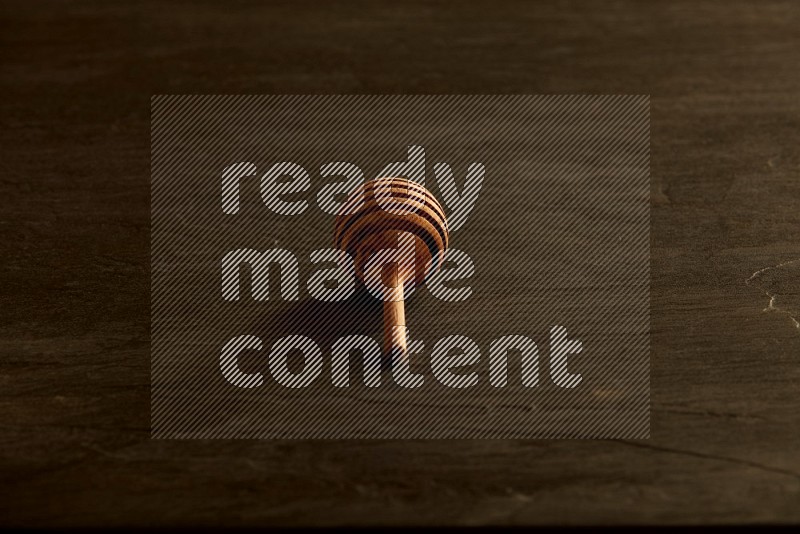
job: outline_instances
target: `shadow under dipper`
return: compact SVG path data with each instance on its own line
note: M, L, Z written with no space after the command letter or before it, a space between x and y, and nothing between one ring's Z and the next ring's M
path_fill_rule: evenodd
M362 335L372 337L382 348L383 342L382 337L383 333L382 324L383 302L373 297L361 283L355 293L345 301L329 302L321 301L308 297L296 302L282 302L279 309L257 317L249 331L260 334L266 343L272 344L278 338L291 335L301 335L316 341L326 358L330 357L331 347L339 338L352 335ZM415 300L413 296L406 301L407 306ZM383 355L384 367L390 359Z

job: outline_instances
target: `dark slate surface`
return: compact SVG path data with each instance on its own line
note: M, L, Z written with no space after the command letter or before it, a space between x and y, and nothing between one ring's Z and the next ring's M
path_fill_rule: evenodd
M533 4L498 1L452 5L417 3L188 3L12 2L3 3L2 133L2 303L0 310L0 470L4 490L0 505L1 525L134 525L658 523L787 522L800 520L800 331L797 326L800 259L800 10L791 2L679 2L649 6L630 2ZM156 93L497 93L623 93L652 95L652 439L648 441L345 442L170 442L149 440L148 254L149 232L149 100Z

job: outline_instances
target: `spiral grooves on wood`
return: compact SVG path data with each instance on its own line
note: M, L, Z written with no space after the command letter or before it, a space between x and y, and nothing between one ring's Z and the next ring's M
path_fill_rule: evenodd
M365 256L364 251L359 248L361 244L365 243L374 235L389 232L409 232L422 241L427 247L432 259L429 271L434 271L439 267L444 251L448 248L449 239L446 216L442 207L433 195L420 184L404 178L379 178L366 183L353 192L343 207L335 222L335 241L336 247L346 251L358 261ZM393 213L383 208L393 210L402 210L404 213ZM358 206L359 198L362 202ZM358 265L357 272L361 272Z

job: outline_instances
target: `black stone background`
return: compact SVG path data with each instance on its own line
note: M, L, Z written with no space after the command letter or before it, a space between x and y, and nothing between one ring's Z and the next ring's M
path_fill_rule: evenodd
M791 522L800 519L800 412L798 398L800 335L790 315L797 316L800 203L800 14L794 2L500 2L269 2L2 2L2 161L0 356L0 524L46 526L443 524L710 523ZM154 93L651 93L652 185L652 439L648 441L314 441L151 441L149 437L149 101Z

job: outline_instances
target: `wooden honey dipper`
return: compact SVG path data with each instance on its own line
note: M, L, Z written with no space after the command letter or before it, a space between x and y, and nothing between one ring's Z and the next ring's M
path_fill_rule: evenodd
M404 298L411 288L424 282L425 278L441 266L449 239L446 216L442 207L433 195L419 183L403 178L378 178L362 185L353 191L337 217L335 224L335 246L350 254L354 261L356 275L368 285L374 294L383 295L384 351L389 356L394 348L404 356L407 352L407 346ZM389 262L381 254L388 256L393 252L395 261Z

